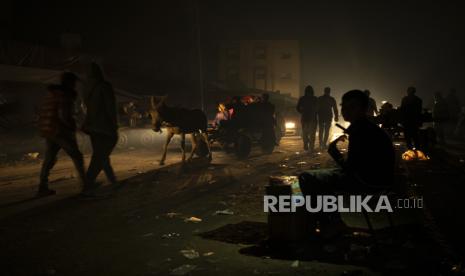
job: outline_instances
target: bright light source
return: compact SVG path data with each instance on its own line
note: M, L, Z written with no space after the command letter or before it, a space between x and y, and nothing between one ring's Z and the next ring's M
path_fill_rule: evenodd
M388 102L389 101L384 100L381 102L384 106L384 104Z
M296 127L294 122L286 122L285 124L285 128L288 129L295 129L295 127Z

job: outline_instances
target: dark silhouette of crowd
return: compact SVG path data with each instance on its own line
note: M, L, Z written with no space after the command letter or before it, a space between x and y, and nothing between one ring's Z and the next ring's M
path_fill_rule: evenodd
M434 103L429 112L424 106L423 100L417 96L415 87L408 87L406 96L402 98L400 107L396 108L389 102L383 102L379 109L369 90L362 91L367 96L368 102L366 112L366 116L368 120L378 125L393 137L397 137L403 134L408 149L428 149L433 142L444 146L448 137L463 139L465 135L465 107L462 107L455 89L451 89L446 97L440 92L435 92L434 97ZM316 97L313 87L309 85L305 88L304 95L298 101L296 108L301 115L303 149L311 153L315 151L315 141L318 128L319 150L326 149L330 136L332 124L338 122L338 112L336 100L330 96L331 89L326 87L322 96ZM432 127L424 130L425 123L432 123Z

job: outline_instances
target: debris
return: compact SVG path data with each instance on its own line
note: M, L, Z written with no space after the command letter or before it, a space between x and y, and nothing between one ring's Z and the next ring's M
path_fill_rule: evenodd
M301 161L296 163L298 164L296 165L305 165L308 163L305 161Z
M180 253L185 257L189 259L195 259L199 257L200 256L199 252L198 252L193 249L187 249L185 250L181 250Z
M180 234L178 233L172 232L174 233L163 234L162 237L164 239L179 237L180 237Z
M321 167L321 163L315 163L313 164L312 164L310 168L313 169L319 169Z
M39 152L31 152L29 153L28 153L25 155L27 159L31 160L35 160L38 159L39 155Z
M195 217L189 217L191 218L187 218L183 221L188 222L190 222L197 223L202 221L202 219Z
M295 260L297 261L292 262L291 267L295 268L299 267L299 260Z
M280 164L279 167L283 168L287 168L288 166L285 164Z
M168 212L170 213L166 213L165 216L169 218L173 218L180 215L180 213L172 212Z
M207 252L202 255L205 256L205 257L214 255L214 252Z
M417 160L423 161L428 160L431 158L428 156L423 152L419 150L406 150L402 155L402 159L406 161Z
M155 235L151 232L143 235L141 236L143 237L149 237Z
M234 215L234 212L229 209L224 209L226 210L218 210L213 214L216 215Z
M298 152L295 152L296 155L300 155L300 152L296 151Z
M355 237L359 237L366 238L371 236L372 235L366 232L354 232L351 234Z
M173 275L185 275L187 274L196 268L198 266L193 265L185 264L183 265L178 267L172 270L170 274Z

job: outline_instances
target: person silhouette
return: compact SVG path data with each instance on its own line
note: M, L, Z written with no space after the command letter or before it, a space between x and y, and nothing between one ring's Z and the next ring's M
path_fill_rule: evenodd
M419 139L418 135L419 129L422 124L422 100L414 94L416 93L416 87L409 87L407 90L407 95L402 100L400 108L401 118L401 123L404 128L404 134L407 146L410 149L420 149Z
M305 89L305 95L300 98L296 107L297 110L301 115L302 138L304 146L304 150L314 151L316 131L317 125L317 103L318 99L314 95L314 91L312 86L308 85Z
M331 95L330 97L331 90L329 86L324 89L324 94L318 98L318 117L319 139L319 143L320 149L325 149L327 145L331 128L333 117L334 113L334 119L337 123L339 116L336 101Z

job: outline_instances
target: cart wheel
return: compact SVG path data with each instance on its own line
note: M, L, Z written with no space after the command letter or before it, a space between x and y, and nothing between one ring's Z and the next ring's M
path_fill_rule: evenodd
M234 146L235 153L238 158L243 159L248 157L251 151L251 147L252 143L250 137L244 134L239 134L239 135L236 140Z

